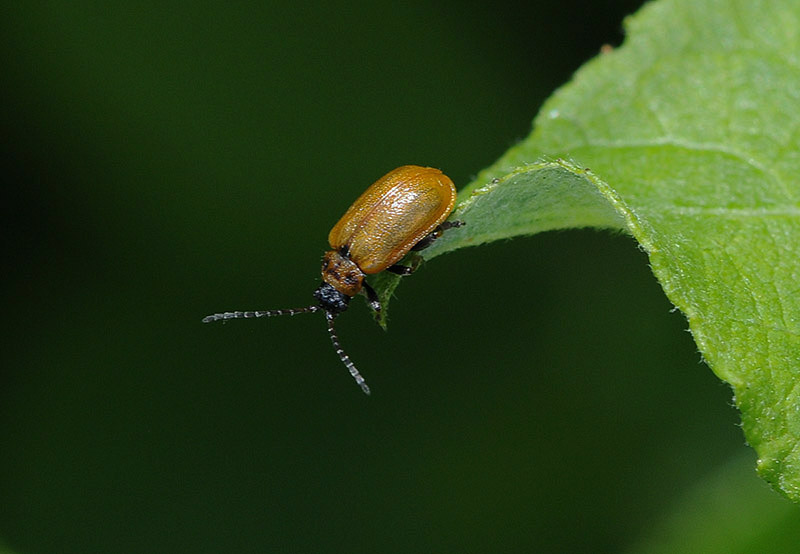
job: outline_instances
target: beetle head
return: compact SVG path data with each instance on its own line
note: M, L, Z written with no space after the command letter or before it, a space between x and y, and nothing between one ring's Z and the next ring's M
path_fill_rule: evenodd
M347 309L351 297L339 291L327 282L323 282L312 295L319 301L321 308L335 316Z

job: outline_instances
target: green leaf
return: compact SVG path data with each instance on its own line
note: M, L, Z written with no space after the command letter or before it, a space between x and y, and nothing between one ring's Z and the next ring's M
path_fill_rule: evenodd
M670 300L684 313L703 358L717 375L733 387L748 442L758 451L758 472L787 497L800 502L800 114L800 5L794 0L745 1L715 0L663 0L649 4L626 22L626 44L591 61L544 105L528 138L508 152L462 191L454 217L467 222L466 227L450 231L424 254L427 259L458 248L553 229L588 226L623 229L634 237L648 254L653 271ZM388 300L396 280L380 283L383 299Z
M714 474L700 481L677 497L667 511L659 517L652 518L648 529L626 552L630 554L672 554L682 552L694 552L706 554L756 554L784 552L796 552L800 539L800 530L797 525L797 507L772 493L752 473L750 456L740 454L715 469Z

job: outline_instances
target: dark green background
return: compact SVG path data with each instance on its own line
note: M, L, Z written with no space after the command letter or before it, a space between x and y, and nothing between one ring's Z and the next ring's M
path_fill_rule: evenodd
M361 301L339 320L340 338L374 390L369 399L360 392L333 353L319 315L203 326L199 318L212 311L300 306L310 303L328 230L366 186L394 166L410 163L440 166L461 186L526 133L541 101L605 44L621 42L621 20L639 1L521 3L320 3L206 4L39 2L5 10L1 20L5 142L11 163L4 173L5 302L0 397L0 535L17 553L168 552L615 552L637 542L681 496L735 455L747 455L729 390L701 362L683 317L672 310L632 238L591 231L554 233L462 251L435 260L399 287L386 334L373 323Z

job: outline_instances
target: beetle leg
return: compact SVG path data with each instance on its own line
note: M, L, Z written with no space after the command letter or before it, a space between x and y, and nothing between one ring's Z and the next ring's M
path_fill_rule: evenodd
M456 228L461 227L466 225L466 223L462 221L458 220L454 220L452 221L446 221L439 225L442 231L452 228Z
M409 254L408 259L409 265L394 264L386 269L386 271L402 276L409 275L417 270L422 263L423 259L419 254Z
M407 266L395 264L389 267L385 270L401 276L409 275L415 271L416 267Z
M419 241L411 250L414 251L419 251L428 247L437 239L442 235L445 230L460 227L466 225L463 221L446 221L439 225L430 233Z
M362 284L364 290L365 290L368 301L370 308L377 312L381 312L381 306L378 295L374 289L365 281Z

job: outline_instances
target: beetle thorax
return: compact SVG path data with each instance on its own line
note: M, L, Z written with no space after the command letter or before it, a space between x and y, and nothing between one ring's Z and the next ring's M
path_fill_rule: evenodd
M322 268L322 278L324 282L329 284L341 293L351 297L356 295L361 291L365 276L359 266L344 253L332 249L324 254Z

